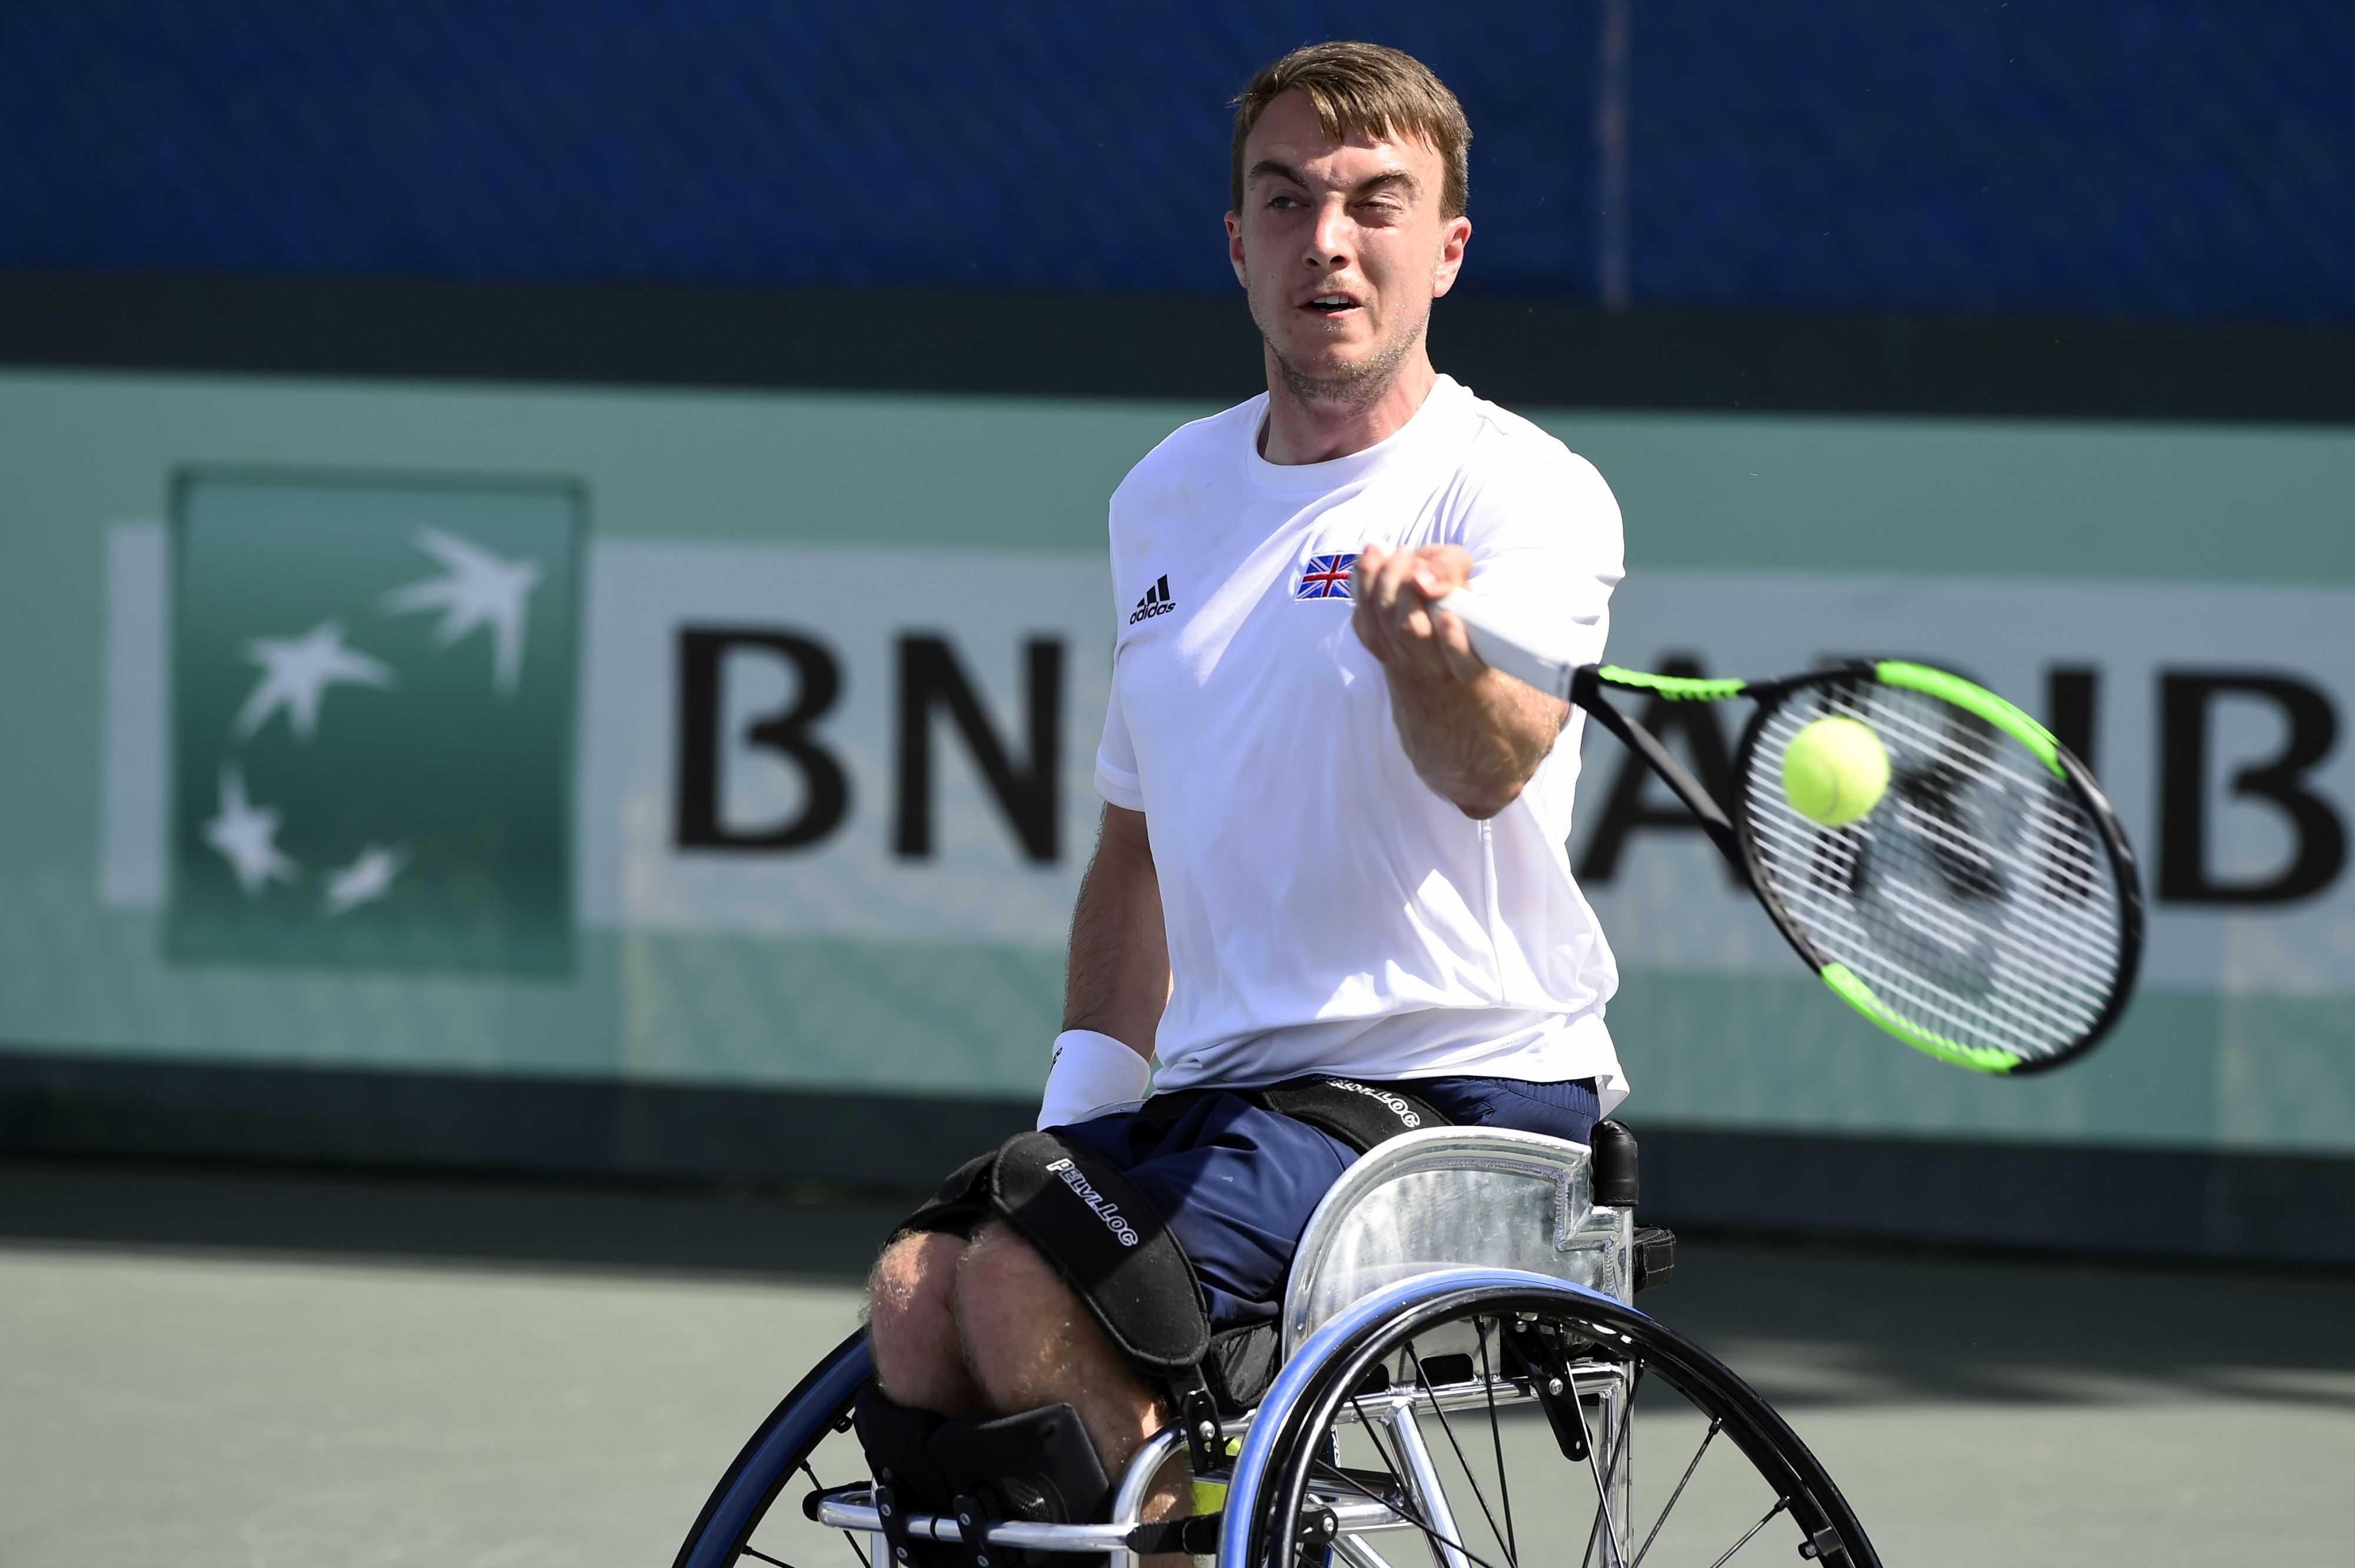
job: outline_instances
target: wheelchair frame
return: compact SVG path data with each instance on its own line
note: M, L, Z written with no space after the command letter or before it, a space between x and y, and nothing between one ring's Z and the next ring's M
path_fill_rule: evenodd
M1254 1409L1225 1424L1232 1458L1216 1543L1220 1563L1255 1567L1298 1548L1327 1546L1349 1568L1391 1568L1366 1538L1389 1531L1420 1531L1444 1568L1480 1568L1458 1528L1416 1413L1544 1404L1551 1419L1566 1399L1582 1433L1592 1400L1598 1431L1621 1439L1580 1445L1597 1493L1603 1564L1639 1563L1629 1513L1633 1381L1657 1367L1732 1441L1781 1493L1773 1513L1788 1508L1803 1531L1802 1554L1862 1568L1879 1568L1869 1541L1828 1475L1765 1402L1715 1360L1633 1307L1633 1211L1592 1204L1590 1153L1584 1146L1512 1130L1444 1127L1389 1139L1354 1164L1322 1201L1304 1232L1280 1317L1284 1356L1277 1377ZM728 1568L748 1551L750 1537L805 1456L832 1431L873 1368L863 1331L847 1339L785 1398L714 1490L677 1559L677 1568ZM1547 1397L1532 1377L1471 1372L1462 1378L1391 1382L1365 1396L1358 1381L1404 1326L1452 1314L1491 1314L1499 1327L1550 1313L1577 1323L1587 1341L1616 1351L1564 1363ZM1140 1517L1160 1469L1187 1445L1175 1424L1148 1439L1118 1478L1110 1520L1071 1525L910 1515L907 1536L961 1549L969 1528L982 1531L965 1562L993 1568L998 1549L1112 1555L1122 1568L1140 1568L1153 1530ZM1379 1425L1398 1451L1402 1497L1310 1495L1297 1453L1320 1432L1357 1423ZM812 1492L803 1509L812 1522L870 1540L869 1568L893 1568L871 1482Z

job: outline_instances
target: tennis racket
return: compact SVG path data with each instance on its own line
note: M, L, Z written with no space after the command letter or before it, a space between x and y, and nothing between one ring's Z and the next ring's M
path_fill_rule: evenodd
M1905 1043L1957 1066L2016 1076L2052 1069L2088 1051L2115 1023L2132 988L2141 948L2142 903L2130 846L2093 775L2041 724L2001 697L1948 672L1904 661L1849 662L1765 681L1681 678L1573 662L1553 649L1550 627L1461 590L1435 605L1462 619L1482 660L1593 714L1678 796L1744 880L1793 948L1843 1001ZM1784 756L1795 735L1815 720L1837 715L1864 723L1888 753L1889 784L1870 813L1842 827L1827 827L1797 811L1784 789ZM1691 702L1748 699L1756 705L1738 745L1731 801L1718 803L1650 732L1614 708L1605 695L1613 688Z

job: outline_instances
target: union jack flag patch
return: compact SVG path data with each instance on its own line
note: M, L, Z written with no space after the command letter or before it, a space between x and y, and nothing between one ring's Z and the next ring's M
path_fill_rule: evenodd
M1336 598L1351 599L1350 582L1355 564L1359 558L1358 552L1314 556L1306 562L1294 596L1297 600Z

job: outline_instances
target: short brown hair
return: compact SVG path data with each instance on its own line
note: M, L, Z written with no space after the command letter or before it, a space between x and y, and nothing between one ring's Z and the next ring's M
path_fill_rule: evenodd
M1289 91L1305 94L1326 134L1338 140L1354 133L1380 137L1410 134L1435 150L1444 164L1443 217L1455 218L1465 212L1468 199L1468 146L1473 134L1458 100L1427 66L1402 51L1369 43L1337 41L1303 47L1262 69L1236 100L1231 156L1231 201L1239 211L1243 201L1245 141L1270 102Z

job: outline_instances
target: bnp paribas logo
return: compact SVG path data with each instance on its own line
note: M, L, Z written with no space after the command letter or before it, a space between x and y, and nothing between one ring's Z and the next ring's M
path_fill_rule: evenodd
M181 960L557 974L571 965L570 769L581 495L569 484L199 472L179 481L174 512L174 850L166 952Z

